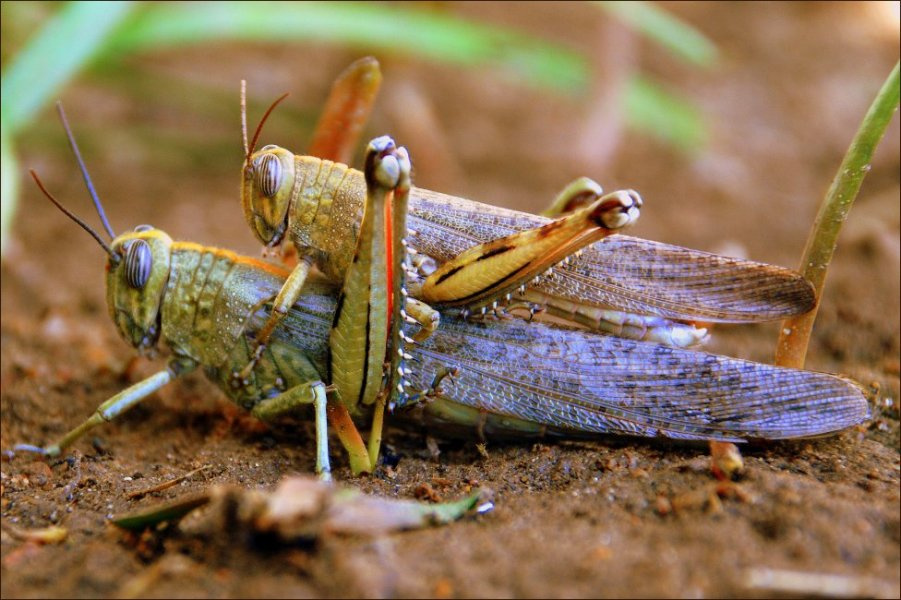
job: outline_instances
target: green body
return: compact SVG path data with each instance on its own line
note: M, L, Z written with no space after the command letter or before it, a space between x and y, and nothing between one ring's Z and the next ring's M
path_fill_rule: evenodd
M267 348L249 380L239 387L231 384L231 374L250 360L254 328L250 326L253 316L274 297L284 280L285 272L261 261L240 257L229 251L182 242L174 242L158 229L119 236L113 248L139 238L148 241L153 251L155 268L143 290L135 290L122 278L121 269L108 268L108 302L111 313L125 339L140 348L153 346L156 328L178 363L188 366L202 366L236 404L252 411L259 403L301 383L318 380L325 363L313 364L306 355L279 343Z

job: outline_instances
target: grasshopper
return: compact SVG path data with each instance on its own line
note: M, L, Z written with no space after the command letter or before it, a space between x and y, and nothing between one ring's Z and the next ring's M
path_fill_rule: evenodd
M416 267L410 274L409 288L411 295L445 314L502 313L524 308L530 316L539 311L591 329L683 348L698 345L707 338L707 329L694 323L771 321L806 312L816 303L811 285L798 273L781 267L731 258L631 237L616 233L637 219L642 200L632 189L604 195L598 183L583 177L564 188L547 212L556 219L496 207L415 187L410 190L408 243ZM313 264L334 282L342 282L355 247L366 189L362 173L339 162L294 154L273 144L254 151L261 129L275 102L260 122L249 146L246 133L241 195L246 222L268 250L290 241L301 257L275 302L277 309L257 340L260 349L299 294ZM615 203L620 211L606 223L597 216Z
M99 406L94 414L51 446L20 445L16 448L55 456L90 429L116 417L189 370L199 368L236 403L267 422L300 411L313 413L316 422L317 472L328 475L327 422L331 423L348 452L352 473L372 471L377 461L381 414L386 403L405 400L415 408L399 412L400 419L452 430L460 427L485 434L583 436L603 434L739 441L804 437L832 433L864 421L868 415L867 402L856 383L831 375L771 366L653 343L517 320L471 321L453 313L441 318L430 336L415 344L401 328L403 242L399 237L410 192L408 157L388 140L381 138L370 143L365 170L367 190L361 233L342 291L336 295L334 288L308 285L288 309L242 385L236 386L232 371L252 358L254 340L277 309L272 300L290 277L289 271L256 259L188 242L173 242L167 234L146 225L114 238L110 244L74 215L62 209L91 234L107 254L107 297L111 315L121 335L139 351L147 351L163 340L174 355L164 370L120 392ZM368 450L352 420L373 422ZM367 294L363 311L360 289L382 286L381 291ZM347 382L339 382L341 369L348 370ZM450 386L441 384L453 372Z

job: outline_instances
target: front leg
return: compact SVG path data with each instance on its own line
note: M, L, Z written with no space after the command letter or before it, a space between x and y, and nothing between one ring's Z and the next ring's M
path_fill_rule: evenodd
M92 415L75 428L69 431L56 443L45 447L41 447L28 444L17 444L13 450L36 452L51 457L59 456L61 452L93 428L116 418L135 406L155 392L180 376L195 369L198 364L188 359L172 359L165 369L129 387L110 398L99 406Z
M300 254L297 264L281 288L274 301L272 310L267 320L256 336L250 362L240 371L235 371L232 375L233 381L242 383L248 379L259 361L273 332L285 317L290 309L298 301L314 261L312 250Z
M601 188L591 180L581 179L566 188L567 197L594 198L589 205L537 228L520 232L475 246L442 265L425 279L418 294L424 301L439 308L446 307L458 307L468 311L489 306L495 307L500 300L509 299L512 294L579 250L635 222L638 218L642 202L637 193L631 190L619 191L601 196Z

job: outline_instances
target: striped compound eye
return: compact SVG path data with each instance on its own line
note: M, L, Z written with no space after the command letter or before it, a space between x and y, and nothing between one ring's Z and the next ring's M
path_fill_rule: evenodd
M258 159L255 164L255 178L256 184L264 196L271 198L276 194L281 184L282 172L282 167L279 158L272 154L265 154Z
M146 284L151 273L152 265L152 254L149 244L143 240L134 240L128 245L125 258L125 270L126 281L131 288L138 289L142 289Z

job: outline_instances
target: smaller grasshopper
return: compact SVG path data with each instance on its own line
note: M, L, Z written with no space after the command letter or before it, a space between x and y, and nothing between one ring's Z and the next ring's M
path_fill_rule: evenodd
M736 259L621 235L619 231L637 219L642 200L632 189L604 195L599 185L583 177L565 187L545 214L555 219L504 209L415 187L409 193L409 247L416 268L407 284L411 295L445 314L527 312L530 316L539 311L588 328L625 337L685 348L700 344L707 339L707 329L696 323L738 323L771 321L809 312L815 302L812 286L796 272L776 266ZM240 197L247 222L267 250L290 242L301 258L275 302L278 308L257 339L262 349L289 305L298 297L313 264L335 283L343 280L356 243L365 189L363 174L333 160L297 155L273 144L254 151L265 120L284 96L268 108L248 145L242 87L242 124L245 156ZM598 215L618 205L606 221Z

